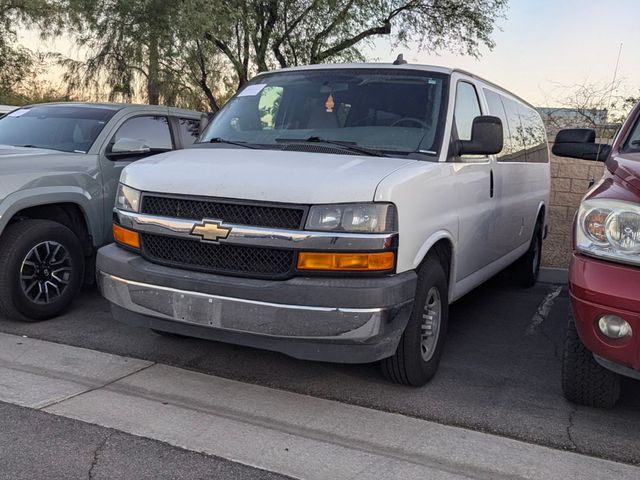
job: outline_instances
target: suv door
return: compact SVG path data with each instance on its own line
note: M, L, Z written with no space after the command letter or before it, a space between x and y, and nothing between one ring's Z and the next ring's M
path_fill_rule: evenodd
M100 161L102 166L104 197L105 238L110 239L111 235L112 212L114 205L117 186L123 168L132 162L156 154L175 149L175 142L171 130L168 117L163 115L145 115L133 116L125 119L112 136L102 154ZM147 153L137 155L133 154L111 155L110 150L114 143L120 139L142 140L147 147L151 150Z
M456 163L454 170L456 187L452 197L456 203L457 213L459 218L458 259L456 266L456 282L476 272L498 258L500 253L492 241L496 219L494 210L495 204L493 185L493 160L487 156L457 156L450 156L449 161ZM458 79L454 77L455 95L454 116L451 134L452 145L456 140L470 140L473 119L483 114L477 88L471 81L465 78Z

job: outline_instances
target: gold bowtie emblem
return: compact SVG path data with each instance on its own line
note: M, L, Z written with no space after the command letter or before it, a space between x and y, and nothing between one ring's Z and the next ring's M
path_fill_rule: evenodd
M229 235L232 229L222 226L222 222L211 220L203 220L202 223L194 225L191 232L191 235L198 236L204 241L216 242L222 239L226 239Z

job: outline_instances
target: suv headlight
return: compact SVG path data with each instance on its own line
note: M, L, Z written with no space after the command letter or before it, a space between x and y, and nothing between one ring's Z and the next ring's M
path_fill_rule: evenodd
M576 248L583 253L619 262L640 265L640 205L624 201L605 199L586 200L581 204L578 214L576 232Z
M139 212L140 204L141 192L126 185L119 183L116 197L115 206L117 209L132 212Z
M358 233L384 233L397 231L397 218L395 206L389 203L359 203L355 204L336 204L311 206L306 224L306 230L334 231Z

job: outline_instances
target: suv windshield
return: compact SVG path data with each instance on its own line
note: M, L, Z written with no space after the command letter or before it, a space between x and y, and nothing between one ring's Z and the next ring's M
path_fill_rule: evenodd
M621 150L624 152L640 152L640 118L631 131L623 146Z
M0 144L57 150L67 152L86 153L90 148L105 125L114 114L116 110L97 107L64 106L59 105L26 107L12 112L0 119Z
M329 69L270 73L257 77L232 98L216 116L202 137L201 142L241 142L248 145L270 148L282 148L293 141L331 142L335 148L356 146L391 155L404 155L416 153L436 156L440 149L446 106L448 76L436 72L383 69Z

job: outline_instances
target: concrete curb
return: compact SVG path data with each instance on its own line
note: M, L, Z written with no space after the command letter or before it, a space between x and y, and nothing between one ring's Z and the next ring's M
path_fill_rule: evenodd
M568 269L566 268L545 267L541 267L539 275L538 281L542 283L560 284L564 285L568 283Z
M614 478L618 480L638 480L640 471L638 467L487 434L395 414L235 381L163 365L22 337L0 334L0 385L9 385L9 389L0 389L0 400L23 405L30 405L49 413L114 429L134 435L157 440L188 450L200 452L296 478L309 480L348 479L387 480L391 478L449 480L508 480L512 479L579 480L586 478Z

